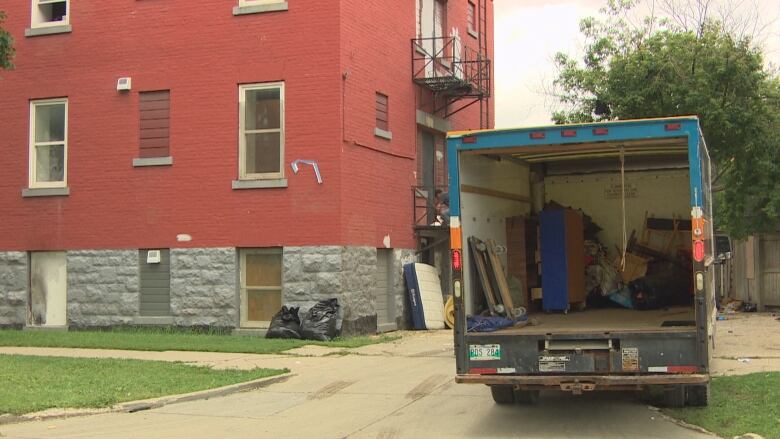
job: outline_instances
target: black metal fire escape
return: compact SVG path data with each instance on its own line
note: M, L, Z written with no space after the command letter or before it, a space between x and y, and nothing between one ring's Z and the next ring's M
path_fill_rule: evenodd
M459 127L461 128L491 128L490 100L492 87L491 76L492 69L488 51L487 0L478 0L476 13L477 37L476 46L473 38L464 32L464 36L437 36L416 38L411 41L412 67L413 82L420 86L420 94L425 96L430 100L425 105L432 114L445 119L477 103L480 116L479 127ZM412 188L413 202L413 227L415 232L418 253L423 253L445 243L449 244L449 225L446 218L441 217L436 206L436 192L448 193L448 187L432 187L416 186Z
M412 39L411 44L413 81L424 89L432 92L434 105L433 114L447 118L475 104L480 106L480 128L490 128L490 108L488 99L491 94L491 61L488 54L487 27L487 13L486 0L480 0L478 8L478 48L475 49L466 44L464 39L458 36L438 37L427 37Z

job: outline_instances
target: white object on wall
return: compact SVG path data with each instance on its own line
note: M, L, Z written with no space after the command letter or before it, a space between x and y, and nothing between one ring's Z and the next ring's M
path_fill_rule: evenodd
M149 250L147 253L147 264L159 264L161 261L161 254L160 250Z
M117 91L130 91L132 88L132 81L131 77L120 77L117 82Z

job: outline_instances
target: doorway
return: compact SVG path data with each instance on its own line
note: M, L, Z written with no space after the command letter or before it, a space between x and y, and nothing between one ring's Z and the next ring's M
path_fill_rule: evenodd
M67 300L67 268L65 252L31 252L30 257L30 284L28 301L27 326L56 327L66 326L67 322L66 316Z

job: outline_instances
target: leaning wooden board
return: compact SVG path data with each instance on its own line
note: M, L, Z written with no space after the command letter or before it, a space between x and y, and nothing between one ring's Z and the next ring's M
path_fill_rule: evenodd
M484 244L478 239L474 237L470 237L468 240L472 253L480 280L488 305L491 315L497 315L496 309L496 300L490 280L483 251L478 248Z
M510 318L514 318L514 307L506 277L504 273L502 264L496 252L495 242L490 239L486 241L487 249L486 253L494 274L498 288L503 304L506 309L506 316Z

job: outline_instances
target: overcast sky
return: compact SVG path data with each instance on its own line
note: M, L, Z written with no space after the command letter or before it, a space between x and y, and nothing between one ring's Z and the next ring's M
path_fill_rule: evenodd
M560 51L573 55L581 54L583 42L579 32L579 20L585 17L598 15L598 10L606 4L606 0L494 0L495 16L495 64L496 128L549 124L553 103L545 94L545 90L556 76L553 60L555 53ZM725 0L739 3L742 8L758 8L767 28L763 36L766 59L780 66L780 0Z

